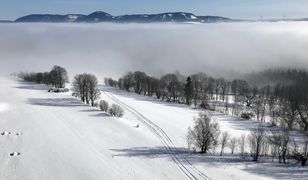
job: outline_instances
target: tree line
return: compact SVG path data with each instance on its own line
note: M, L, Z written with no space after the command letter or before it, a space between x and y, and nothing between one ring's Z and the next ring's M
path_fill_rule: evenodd
M259 79L265 79L262 86L258 86L248 81L251 75L247 75L247 80L244 78L241 79L227 80L223 78L214 78L203 73L192 74L186 77L178 73L164 75L160 78L152 77L141 71L129 72L117 80L109 78L105 78L105 84L110 86L117 87L126 91L153 97L169 102L185 104L203 108L208 108L234 115L249 118L253 118L265 123L265 117L269 116L272 124L285 128L306 131L308 130L308 77L306 71L298 70L268 70L264 72L260 72L258 76L254 73ZM283 82L282 77L287 80Z
M25 81L32 82L43 84L51 86L55 88L65 88L65 83L68 83L69 81L68 73L67 73L66 69L60 66L55 65L49 72L33 72L29 73L21 72L17 76Z

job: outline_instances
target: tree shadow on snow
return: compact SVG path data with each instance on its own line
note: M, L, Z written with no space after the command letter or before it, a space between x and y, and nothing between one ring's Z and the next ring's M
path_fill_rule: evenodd
M80 103L80 102L73 98L30 98L29 100L28 98L28 103L34 105L46 106L63 107L72 107L83 106L87 106L85 105Z
M42 106L61 107L82 107L86 108L78 111L80 112L89 113L89 116L94 117L108 117L109 115L99 110L82 103L78 100L74 98L31 98L27 100L28 104Z
M40 85L22 85L20 86L16 86L13 88L28 90L48 90L48 87Z
M284 164L264 162L255 163L249 159L243 159L236 155L227 155L223 156L209 155L204 155L196 153L192 153L188 151L184 148L171 148L171 150L183 164L188 164L187 160L194 165L201 165L214 167L221 168L226 168L229 166L240 166L239 168L246 172L258 175L272 178L277 179L293 179L297 180L304 179L308 176L308 167L299 167L298 163L290 164ZM173 161L170 155L167 150L163 147L155 147L151 148L147 147L134 147L136 148L120 149L110 149L115 153L112 157L130 157L151 158L149 159L158 158L168 158L169 161Z
M251 173L258 174L269 177L273 177L276 179L285 179L302 180L307 179L308 175L308 168L306 167L301 167L298 163L290 164L268 163L256 163L249 166L244 169L244 170Z
M45 85L34 83L30 82L18 81L18 84L20 85L13 87L17 89L32 90L48 90L48 87Z
M169 152L173 152L180 160L187 160L191 163L196 164L206 163L208 164L220 166L222 162L225 163L235 163L252 162L246 159L242 159L236 156L223 156L223 158L220 156L209 156L198 153L193 153L185 148L175 148L170 147ZM135 148L123 149L110 149L113 151L117 153L112 156L116 157L124 157L122 156L129 157L153 158L169 158L171 161L170 155L167 150L165 147L133 147Z
M150 158L154 158L167 157L171 156L167 153L167 149L164 147L155 147L151 148L145 147L134 147L136 148L120 149L110 149L115 152L117 153L113 155L114 157L119 156L119 157L123 156L128 157L135 157ZM173 153L174 151L176 155L185 154L189 152L185 149L183 148L172 148Z
M97 113L95 114L91 114L92 117L108 117L109 115L107 113L103 112L98 109L83 109L85 110L80 110L80 112Z
M93 117L109 117L111 116L106 113L102 112L101 113L90 115Z

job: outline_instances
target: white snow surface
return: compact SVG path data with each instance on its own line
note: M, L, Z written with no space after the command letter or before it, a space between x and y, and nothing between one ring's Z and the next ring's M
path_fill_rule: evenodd
M197 19L197 17L193 15L192 16L191 14L190 19Z
M67 94L47 93L48 88L43 85L32 84L5 78L0 78L0 146L0 179L7 180L41 180L45 179L72 180L130 179L135 180L142 179L170 179L174 180L187 179L221 179L225 180L232 179L304 179L307 175L307 169L298 167L267 163L254 163L249 160L243 160L231 156L222 158L213 156L195 155L188 153L185 149L185 135L188 126L192 125L193 117L198 114L198 110L179 105L168 104L145 97L125 93L115 89L103 87L102 99L125 106L125 116L121 118L111 117L95 108L87 106ZM248 125L240 122L232 122L217 116L217 121L221 121L221 127L230 130L235 136L245 131L241 126Z

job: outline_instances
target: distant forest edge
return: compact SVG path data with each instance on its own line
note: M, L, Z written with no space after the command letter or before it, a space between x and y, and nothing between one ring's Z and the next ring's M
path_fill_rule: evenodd
M192 13L182 12L170 12L154 14L135 14L115 16L102 11L97 11L87 15L79 14L68 14L64 15L54 14L32 14L24 16L19 18L14 21L0 20L0 23L18 22L29 23L34 22L57 23L97 23L102 22L125 23L155 23L170 22L185 23L185 22L189 23L193 22L202 23L208 23L231 22L250 22L263 21L267 22L290 21L308 21L308 18L290 19L270 19L248 20L233 19L229 18L220 16L199 16Z

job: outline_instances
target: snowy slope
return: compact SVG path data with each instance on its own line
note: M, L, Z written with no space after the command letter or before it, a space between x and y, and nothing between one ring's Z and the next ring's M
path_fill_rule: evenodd
M52 179L62 180L63 179L113 179L185 179L186 177L172 161L165 157L149 158L140 158L121 155L122 152L125 152L132 148L141 147L155 148L160 146L160 142L147 130L142 128L138 129L125 119L121 119L109 117L93 108L83 105L68 95L47 93L44 86L31 84L4 79L0 79L0 108L0 128L1 132L11 132L11 134L0 136L0 179L6 180L25 179L33 180ZM16 151L21 155L12 157L8 154ZM17 137L16 133L23 133Z
M178 152L180 154L186 146L186 135L188 127L193 125L193 118L197 116L200 111L183 105L166 103L149 97L140 96L133 93L129 93L116 89L104 86L102 86L102 98L112 103L116 103L122 106L126 110L125 117L129 119L135 123L139 122L141 127L148 127L149 122L153 125L149 129L157 127L156 129L161 129L168 137L172 145L176 147L174 153ZM292 167L286 167L282 165L267 163L254 163L249 160L242 160L237 157L227 157L221 158L213 156L191 155L193 154L182 154L185 160L195 168L204 173L213 179L291 179L304 179L308 173L307 168ZM251 129L257 127L258 123L231 116L218 113L216 113L211 116L219 123L222 131L228 131L232 137L239 137L243 134L245 135L249 134ZM149 121L145 123L144 121Z
M42 85L32 84L0 77L0 179L7 180L30 180L53 179L61 180L72 179L76 180L127 179L137 180L150 179L170 179L174 180L187 179L205 179L209 177L213 179L291 179L303 179L308 173L305 169L262 163L257 165L248 160L242 160L232 157L223 158L189 154L184 148L186 129L192 122L192 117L196 115L198 111L184 106L172 105L142 97L124 93L115 89L103 88L107 92L102 94L102 98L112 102L116 102L125 107L126 114L124 118L114 118L93 108L82 104L68 94L55 94L46 92L46 87ZM244 130L234 128L226 122L226 127L229 127L239 134ZM139 129L135 126L139 124Z

